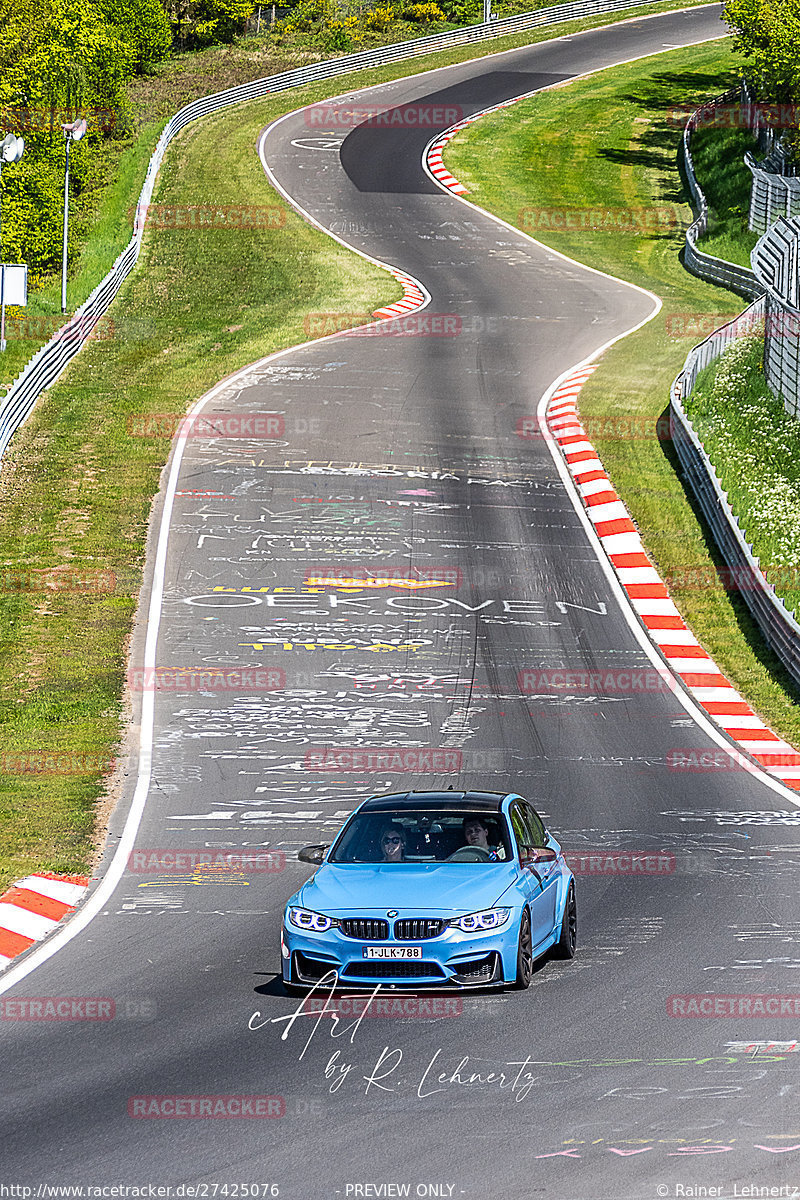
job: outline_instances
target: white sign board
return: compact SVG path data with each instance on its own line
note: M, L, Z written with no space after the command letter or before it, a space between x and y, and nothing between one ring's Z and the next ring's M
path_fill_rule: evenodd
M28 268L27 264L1 264L0 269L2 276L0 283L0 294L5 305L12 305L27 306L27 290Z

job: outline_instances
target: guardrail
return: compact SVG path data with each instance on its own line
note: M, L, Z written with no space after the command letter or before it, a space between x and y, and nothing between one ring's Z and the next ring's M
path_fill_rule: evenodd
M717 106L737 101L743 104L748 102L743 89L736 88L727 92L695 111L685 125L681 143L681 156L684 173L694 207L698 214L685 236L684 264L688 270L699 277L738 292L749 298L762 294L763 290L751 270L700 251L697 246L698 239L708 232L708 205L704 194L695 175L690 145L691 135L699 123Z
M800 404L800 278L798 259L800 255L800 220L780 217L759 239L751 255L753 269L766 294L764 373L768 385L773 394L781 398L787 412L797 416Z
M580 0L495 21L347 55L297 68L203 97L185 106L166 124L150 161L137 207L132 240L116 260L111 270L71 318L33 357L12 384L0 407L0 459L14 434L28 416L42 392L51 386L86 342L98 322L107 311L119 289L136 264L140 251L145 221L157 174L166 150L173 138L190 122L222 108L295 87L445 49L575 19L638 7L649 0Z
M800 215L800 177L781 173L781 156L775 153L759 161L751 151L745 153L745 162L753 177L749 215L749 229L763 234L780 216L789 217Z
M690 351L683 369L672 385L670 401L670 429L673 443L687 483L697 500L723 558L741 595L767 642L795 681L800 687L800 625L765 577L723 489L714 467L694 429L684 407L684 401L691 393L701 370L717 359L736 338L764 327L767 297L760 296L741 314Z

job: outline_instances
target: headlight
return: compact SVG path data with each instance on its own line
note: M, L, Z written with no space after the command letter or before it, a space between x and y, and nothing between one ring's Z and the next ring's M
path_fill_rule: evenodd
M476 932L498 928L507 922L512 911L511 908L504 907L484 910L454 919L449 922L450 926L457 928L465 932Z
M340 924L338 920L312 911L297 907L292 907L287 910L288 920L296 927L304 930L323 933Z

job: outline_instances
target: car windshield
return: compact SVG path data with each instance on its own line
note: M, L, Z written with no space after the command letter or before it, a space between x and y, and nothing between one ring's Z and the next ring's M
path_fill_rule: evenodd
M328 858L332 863L387 863L452 862L489 864L511 860L512 854L503 819L498 813L480 813L448 809L444 810L369 812L355 814L337 840Z

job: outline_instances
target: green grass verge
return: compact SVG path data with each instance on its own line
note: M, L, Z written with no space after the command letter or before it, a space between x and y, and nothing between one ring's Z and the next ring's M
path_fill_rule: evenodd
M670 385L691 346L743 306L738 298L691 276L682 267L683 232L654 226L626 237L611 229L548 231L540 219L538 229L529 229L535 215L563 208L644 214L678 210L687 224L691 216L676 166L680 130L669 119L670 106L691 105L728 89L736 77L736 65L726 41L663 54L555 89L480 121L455 138L445 156L448 168L470 188L470 199L576 259L648 288L663 298L663 310L654 320L610 349L581 393L580 410L609 474L637 524L647 550L669 584L673 598L695 634L757 711L789 741L800 745L800 710L789 678L766 645L742 601L708 576L709 557L719 568L723 565L693 502L682 487L671 442L658 440L656 423L667 407Z
M750 268L750 252L754 247L759 235L748 230L748 221L752 176L744 161L745 152L756 150L756 139L745 129L716 129L712 127L697 130L692 138L691 144L695 173L705 194L709 208L709 232L698 244L702 251Z
M731 504L765 574L793 613L800 611L800 589L797 566L800 561L800 423L784 411L782 403L769 392L763 373L764 338L755 335L741 338L728 349L722 357L703 372L686 404L687 412L710 457Z
M274 206L284 212L284 226L244 232L173 230L147 233L139 265L114 304L107 338L92 341L43 399L11 445L0 476L0 691L0 886L33 870L85 871L90 863L108 802L108 765L121 738L125 654L142 574L148 516L169 447L165 440L129 436L129 419L141 413L181 413L217 380L274 350L305 341L304 316L315 311L368 312L399 297L399 288L391 278L299 220L267 185L254 148L259 129L285 112L336 93L609 23L600 17L354 74L237 107L191 125L169 149L154 196L157 205L246 204ZM153 118L165 98L152 80L141 105L149 120L140 144L128 148L117 180L100 205L98 226L85 249L83 289L90 290L92 269L101 275L128 239L123 216L136 201L147 160L161 123ZM195 78L186 93L172 66L169 111L189 99L202 80ZM214 86L228 86L231 75L214 78ZM635 14L665 11L658 3ZM70 296L82 298L77 278Z

